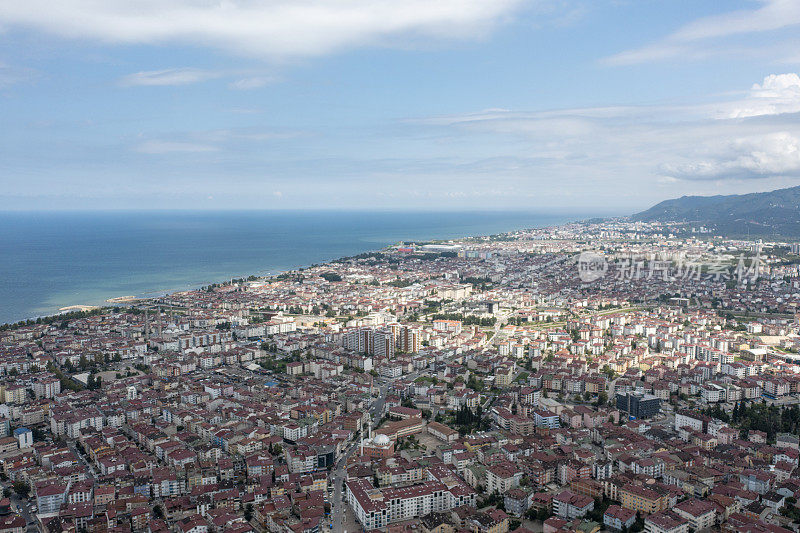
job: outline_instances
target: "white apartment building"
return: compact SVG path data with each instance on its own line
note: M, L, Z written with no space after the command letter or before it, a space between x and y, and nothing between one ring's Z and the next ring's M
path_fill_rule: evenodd
M80 430L89 427L101 430L103 426L103 417L101 412L94 410L67 412L63 411L51 414L51 432L55 435L63 435L65 434L71 438L77 438L80 434Z
M689 521L690 527L695 531L709 528L715 524L716 518L716 513L714 504L706 500L688 499L674 506L673 510L677 515Z
M645 520L645 533L688 533L689 523L687 520L669 511L661 512L649 515Z
M373 332L372 348L371 353L376 356L379 357L393 358L396 352L395 336L391 329L387 328L381 328Z
M557 516L568 519L572 519L585 516L586 514L594 509L594 500L590 497L580 494L576 494L569 491L565 490L553 498L553 511Z
M537 427L543 427L553 429L560 427L559 416L556 414L549 411L541 410L536 410L534 413L534 420Z
M397 347L397 337L392 327L387 327L376 329L369 327L360 327L344 331L341 337L341 343L344 348L355 352L389 358L394 357Z
M291 473L298 473L313 472L317 467L317 454L311 450L298 448L299 449L293 450L288 449L284 452L287 465Z
M353 510L357 519L366 530L386 527L390 523L408 520L426 515L432 512L440 512L464 505L475 505L476 493L462 482L458 482L450 470L445 468L442 473L441 481L435 479L436 474L428 473L429 480L424 482L405 487L374 488L367 479L351 479L346 482L346 500Z
M61 383L59 379L53 378L45 378L34 383L32 388L37 399L47 398L48 399L52 399L61 392Z
M502 465L491 465L486 470L486 476L487 492L491 494L496 492L502 494L518 486L522 475L520 470L515 471Z
M694 415L687 413L678 412L675 416L674 428L677 430L684 427L688 427L695 431L703 431L704 421L703 417L700 415Z

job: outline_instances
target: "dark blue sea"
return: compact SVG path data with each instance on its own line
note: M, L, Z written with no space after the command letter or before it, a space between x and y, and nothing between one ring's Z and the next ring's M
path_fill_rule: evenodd
M131 295L150 296L197 287L235 277L272 273L381 248L402 240L440 239L497 233L517 229L548 226L587 217L593 214L502 212L358 212L324 211L116 211L106 212L0 212L0 324L55 313L66 305L103 305L108 298Z

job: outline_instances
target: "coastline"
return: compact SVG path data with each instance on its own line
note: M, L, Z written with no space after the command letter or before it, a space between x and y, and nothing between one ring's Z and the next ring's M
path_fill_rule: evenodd
M0 237L0 241L15 259L0 263L0 276L20 281L13 287L0 287L0 323L15 324L90 307L124 306L136 301L159 297L253 274L260 277L325 263L341 258L379 250L401 241L443 241L511 232L523 228L553 227L581 219L586 215L525 212L503 213L416 213L411 218L408 213L340 212L265 212L249 213L150 213L141 219L130 213L112 214L107 213L57 214L47 216L45 222L25 214L12 218L15 231ZM27 244L33 238L42 243L32 251Z
M90 305L84 305L78 304L59 308L59 314L66 313L74 311L89 311L100 308L98 306Z
M126 296L108 298L106 301L108 303L124 303L132 301L138 300L139 298L133 295L130 295Z
M48 319L75 312L88 312L110 308L130 306L137 303L184 292L198 290L209 285L223 283L235 279L245 279L249 276L236 277L196 284L186 288L154 291L157 293L151 296L137 295L129 295L105 298L104 303L108 305L76 304L60 307L56 313L39 315L17 321L0 323L0 326L8 327L40 319ZM262 275L251 274L250 276L256 275L258 279L266 279L283 274L294 272L315 266L323 266L350 256L343 255L322 261L318 263L298 265L288 269L275 272L271 271L261 271L266 273ZM365 249L358 254L377 253L404 242L412 242L412 240L406 240L379 248ZM456 239L417 239L426 242L443 242ZM465 235L459 239L470 239L486 237L488 235ZM515 231L520 230L511 230L507 233Z

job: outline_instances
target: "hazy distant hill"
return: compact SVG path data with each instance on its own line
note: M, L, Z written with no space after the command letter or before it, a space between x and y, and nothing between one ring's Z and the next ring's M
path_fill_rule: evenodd
M800 238L800 186L767 192L738 195L721 195L705 197L697 196L687 196L662 202L630 218L639 221L666 221L689 222L715 229L718 233L728 236L780 236L788 238Z

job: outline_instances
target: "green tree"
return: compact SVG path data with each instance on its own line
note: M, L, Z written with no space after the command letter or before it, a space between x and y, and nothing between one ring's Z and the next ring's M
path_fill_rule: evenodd
M13 490L21 497L26 498L30 490L30 486L26 482L20 481L15 481L12 486Z
M469 378L467 382L467 387L477 392L483 391L485 387L483 381L479 379L473 374Z
M596 405L599 406L605 405L608 401L608 397L605 391L601 391L598 395L596 402Z

